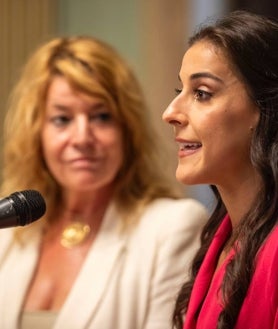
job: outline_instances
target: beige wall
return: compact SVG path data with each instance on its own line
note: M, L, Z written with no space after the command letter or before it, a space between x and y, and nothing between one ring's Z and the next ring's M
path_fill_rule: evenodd
M56 29L57 7L55 0L0 0L0 38L1 42L0 61L0 120L1 124L0 129L0 134L2 137L2 125L6 107L7 98L11 88L15 81L19 73L21 67L32 50L40 43L49 36L53 35Z
M162 114L175 95L174 89L178 86L178 75L183 54L185 49L187 34L186 28L188 23L185 20L188 9L186 5L186 1L180 0L171 1L165 0L143 0L141 5L142 15L142 28L140 37L142 45L144 69L144 87L156 123L161 133L161 145L167 146L169 153L169 162L166 169L170 171L173 177L175 172L177 155L173 139L172 129L165 123L161 119Z

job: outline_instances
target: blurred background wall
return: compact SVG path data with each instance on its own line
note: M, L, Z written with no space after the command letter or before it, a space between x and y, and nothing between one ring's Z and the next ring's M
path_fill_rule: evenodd
M128 61L135 71L141 83L150 107L151 120L154 120L160 133L161 143L169 153L169 163L165 164L165 170L174 176L176 165L176 152L172 137L172 130L160 120L162 113L174 96L174 89L178 82L177 78L182 57L186 47L186 40L196 26L210 16L219 16L226 12L237 9L247 9L274 17L278 17L278 2L274 0L169 0L27 0L0 0L0 38L1 42L0 61L0 119L3 123L8 95L20 72L21 67L32 51L43 42L58 35L86 34L100 38L115 46L118 50ZM206 206L210 207L213 200L207 186L197 186L184 189L185 195L193 196L202 201ZM0 130L2 136L2 124Z

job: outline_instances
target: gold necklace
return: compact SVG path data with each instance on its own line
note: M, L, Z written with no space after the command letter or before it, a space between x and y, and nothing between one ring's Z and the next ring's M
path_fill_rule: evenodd
M65 228L62 233L60 242L63 247L70 249L81 244L82 243L87 239L91 230L90 226L87 224L82 223L77 221L73 222L67 226Z

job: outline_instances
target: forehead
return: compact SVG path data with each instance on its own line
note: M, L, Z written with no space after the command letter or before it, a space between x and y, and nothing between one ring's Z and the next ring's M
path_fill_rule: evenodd
M52 78L48 87L47 94L47 98L54 98L62 100L66 102L73 99L74 97L80 99L87 99L88 101L92 101L96 99L104 101L106 100L103 90L99 86L99 84L95 84L92 86L90 86L86 89L84 86L76 84L65 77L61 75L57 75Z
M223 49L217 47L209 41L201 40L192 45L186 52L183 58L182 64L180 72L181 77L185 74L193 74L199 72L211 72L222 77L233 75L237 75L231 61Z

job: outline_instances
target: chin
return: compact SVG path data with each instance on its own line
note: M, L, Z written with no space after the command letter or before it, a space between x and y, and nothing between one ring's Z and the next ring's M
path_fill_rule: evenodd
M178 168L176 171L176 177L177 181L185 185L193 185L202 184L202 182L196 176L192 174L192 171L186 170L188 171L182 170Z

